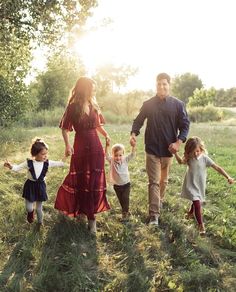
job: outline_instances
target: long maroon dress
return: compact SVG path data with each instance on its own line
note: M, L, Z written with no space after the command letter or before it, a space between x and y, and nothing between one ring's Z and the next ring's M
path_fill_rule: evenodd
M104 151L96 129L104 123L103 115L99 114L90 105L90 110L89 114L84 114L79 121L75 114L75 103L68 105L60 123L60 128L66 129L70 131L75 130L74 145L74 153L71 157L70 168L69 174L65 178L57 193L55 204L55 208L61 211L66 215L75 217L82 213L87 215L88 219L95 219L94 214L105 211L110 209L106 196L106 183L104 167Z

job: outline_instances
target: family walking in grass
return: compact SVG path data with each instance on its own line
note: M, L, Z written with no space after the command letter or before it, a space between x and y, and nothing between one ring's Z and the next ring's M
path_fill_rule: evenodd
M137 141L140 130L146 121L145 137L146 169L148 180L148 213L147 224L155 227L159 226L159 218L161 214L161 210L165 202L165 192L168 182L170 168L174 156L180 164L186 164L187 169L182 188L181 196L191 201L191 207L186 215L186 219L196 218L198 229L201 235L205 234L202 212L202 205L204 201L206 184L206 167L212 167L226 178L231 185L234 181L223 168L214 163L212 159L208 157L204 144L199 137L187 138L189 132L190 122L183 102L170 94L170 75L161 72L156 79L156 95L144 102L139 113L133 122L130 137L131 152L126 156L124 144L116 143L111 148L111 155L109 151L111 140L104 126L105 121L95 97L96 85L92 79L85 77L79 78L75 85L69 98L67 107L61 120L60 125L65 146L65 157L71 156L70 161L69 171L62 184L58 189L55 202L55 208L67 216L79 218L87 218L90 233L96 233L96 214L110 210L110 206L106 196L107 185L105 171L105 158L108 162L109 168L109 182L113 187L121 208L121 220L125 223L130 220L130 199L131 185L128 164L135 156ZM47 200L45 177L49 167L64 166L64 162L47 160L48 146L42 139L36 139L31 146L31 153L32 159L28 159L20 165L13 165L6 160L4 166L15 171L25 168L28 172L28 178L24 186L23 193L26 202L27 216L28 223L32 223L34 219L34 202L36 206L36 211L39 225L43 222L42 202ZM182 143L185 143L183 158L178 155ZM70 131L75 131L73 147L70 143ZM99 134L105 138L105 154Z

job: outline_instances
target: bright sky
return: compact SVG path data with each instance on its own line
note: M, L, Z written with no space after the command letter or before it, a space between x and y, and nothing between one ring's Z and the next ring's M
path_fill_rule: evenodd
M90 73L94 72L95 67L102 64L111 62L120 65L128 64L139 68L139 73L128 86L133 89L155 89L155 76L161 72L167 72L173 77L178 74L183 74L187 72L197 74L207 88L212 86L217 89L224 88L236 87L236 44L234 39L236 26L235 7L235 0L134 0L100 0L99 5L94 11L94 15L87 23L92 26L96 24L103 18L111 18L114 22L107 27L92 33L77 43L77 50L82 55Z

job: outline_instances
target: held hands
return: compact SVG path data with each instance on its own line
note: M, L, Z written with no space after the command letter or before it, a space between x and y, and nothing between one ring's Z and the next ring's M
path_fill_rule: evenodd
M110 146L111 138L107 135L105 138L106 142L106 146Z
M176 141L175 143L171 143L168 148L168 149L172 154L176 154L179 150L180 144L181 144L181 140Z
M234 179L230 177L228 177L227 180L229 184L233 184L234 183Z
M135 135L131 135L130 138L130 144L132 147L136 147L136 142L137 144L136 137Z
M65 154L61 160L64 164L67 160L68 155L66 158Z
M65 149L65 157L66 157L70 156L74 154L74 150L72 146L71 145L67 145Z
M62 166L67 167L71 166L67 163L67 161L68 155L67 157L65 156L60 160L65 164Z

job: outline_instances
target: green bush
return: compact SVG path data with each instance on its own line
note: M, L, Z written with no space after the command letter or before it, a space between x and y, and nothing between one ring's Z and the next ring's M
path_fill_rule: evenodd
M208 106L189 107L188 110L188 114L191 122L203 122L216 121L220 121L223 117L223 111L215 107L211 104L206 105Z
M27 127L46 127L44 126L51 127L58 126L61 118L63 114L65 109L61 107L59 107L52 110L45 110L37 112L28 112L19 122L20 125Z
M17 121L19 118L25 111L26 110L28 101L26 92L24 87L21 83L12 85L9 81L2 76L0 76L0 126L5 127L7 127L15 121Z
M134 117L133 116L123 115L116 114L110 111L106 111L104 112L103 113L103 114L105 118L106 123L113 124L124 124L131 123Z
M66 109L62 107L58 107L52 110L44 110L36 112L29 112L24 115L21 119L16 122L17 126L37 128L38 127L57 127L59 124L61 118L65 110ZM104 111L103 114L105 118L106 123L113 124L124 124L131 123L134 117L133 116L123 115L116 114L110 111Z

